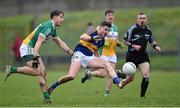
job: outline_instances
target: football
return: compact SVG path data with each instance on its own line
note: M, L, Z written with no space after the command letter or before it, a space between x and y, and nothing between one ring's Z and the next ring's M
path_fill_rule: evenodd
M122 69L123 73L128 74L134 74L136 71L136 67L134 63L130 62L126 62L123 66Z

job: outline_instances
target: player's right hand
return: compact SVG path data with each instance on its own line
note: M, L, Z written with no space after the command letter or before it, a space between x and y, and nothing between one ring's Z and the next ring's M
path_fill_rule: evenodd
M122 49L126 46L125 45L124 43L118 43L120 44L116 45Z
M32 68L33 67L35 69L37 69L39 64L40 64L38 58L40 57L38 56L33 56Z
M157 53L160 53L161 52L161 48L158 46L156 46L155 49Z

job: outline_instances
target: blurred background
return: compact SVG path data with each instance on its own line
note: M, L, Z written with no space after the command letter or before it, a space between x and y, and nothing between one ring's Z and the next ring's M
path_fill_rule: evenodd
M120 41L123 41L123 36L127 31L136 21L136 16L139 12L143 12L148 15L149 21L149 26L152 30L157 41L159 45L162 49L162 53L159 55L155 53L151 47L148 47L148 51L150 56L151 62L151 69L156 69L166 71L174 70L179 71L180 69L180 10L180 0L0 0L0 65L2 69L8 64L12 65L14 64L21 65L21 63L16 63L15 56L14 52L16 45L20 43L37 25L45 21L50 19L48 14L54 9L60 9L65 12L65 16L63 26L56 29L61 39L67 43L71 49L75 47L79 40L79 36L85 31L87 27L87 23L92 22L94 26L97 26L100 22L104 20L104 12L108 9L113 9L116 14L116 18L114 23L118 26L119 36ZM45 43L40 50L40 55L42 56L47 69L59 69L68 67L70 63L70 56L66 55L62 50L58 48L52 40ZM117 48L118 58L118 69L124 63L125 59L125 55L127 48L126 46L124 49Z

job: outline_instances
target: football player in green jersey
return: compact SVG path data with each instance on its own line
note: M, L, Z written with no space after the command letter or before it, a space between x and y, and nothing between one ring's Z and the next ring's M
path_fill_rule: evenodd
M51 20L48 21L41 24L24 39L21 46L20 47L20 52L21 56L26 63L27 65L22 67L10 66L6 66L6 68L4 80L6 81L8 77L12 74L17 73L33 76L38 76L39 78L39 84L44 97L43 103L51 103L50 97L47 91L46 75L45 71L45 67L41 58L39 54L39 50L42 44L43 43L47 40L49 39L53 39L56 44L65 52L71 55L73 54L73 51L57 36L56 32L56 28L57 26L61 26L64 20L64 14L62 11L58 10L55 10L51 12L50 16Z

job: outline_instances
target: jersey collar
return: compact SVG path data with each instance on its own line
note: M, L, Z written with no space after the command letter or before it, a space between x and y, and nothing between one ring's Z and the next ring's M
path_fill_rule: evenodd
M55 28L54 21L52 19L51 21L53 28L54 30Z

